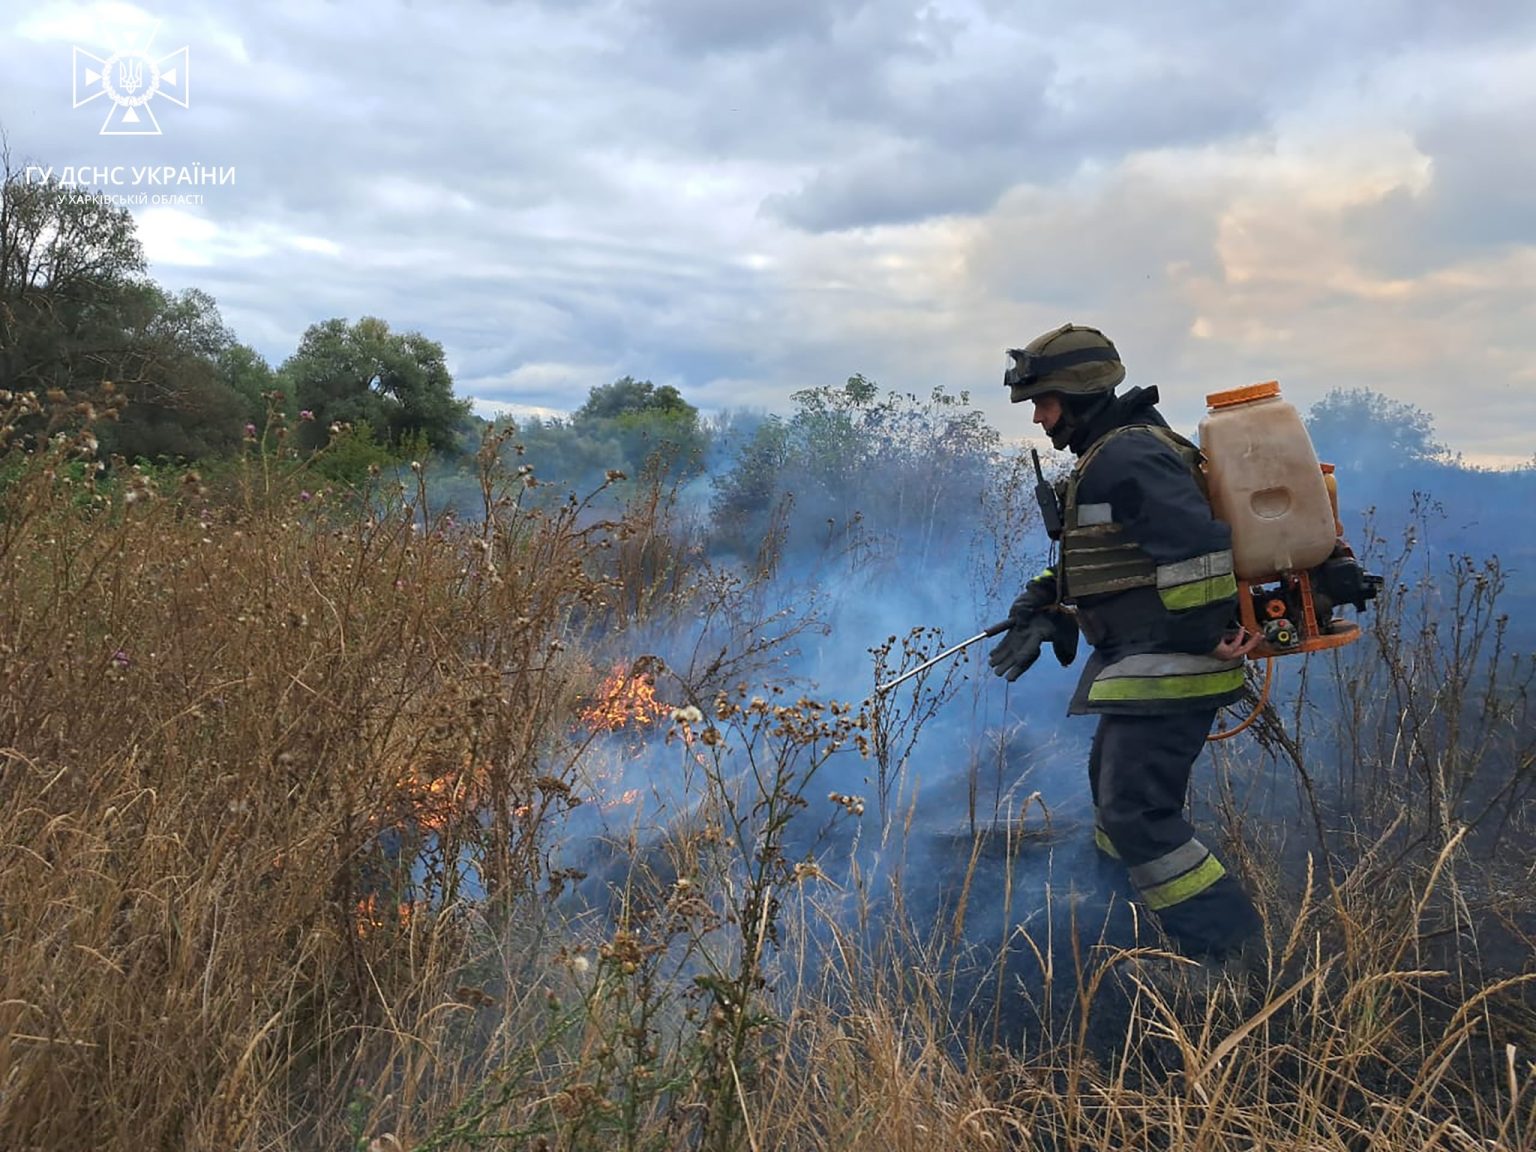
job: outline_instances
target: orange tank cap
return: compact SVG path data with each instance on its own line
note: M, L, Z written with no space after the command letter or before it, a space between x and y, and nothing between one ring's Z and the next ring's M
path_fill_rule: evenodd
M1280 396L1280 387L1276 380L1238 388L1209 394L1206 398L1207 406L1213 410L1237 405L1257 400Z

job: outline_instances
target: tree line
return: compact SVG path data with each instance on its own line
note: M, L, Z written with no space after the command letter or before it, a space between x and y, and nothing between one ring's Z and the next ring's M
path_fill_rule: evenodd
M275 368L228 327L213 297L197 288L172 293L152 280L130 210L55 179L25 179L6 157L0 210L0 392L34 392L52 405L86 405L106 381L122 401L116 420L101 429L101 457L181 465L233 457L247 448L275 413L292 432L291 448L312 454L345 428L348 442L329 467L334 479L355 479L382 464L430 455L450 463L471 454L486 426L456 394L442 345L418 332L395 330L382 318L326 319L307 328L293 353ZM674 387L628 376L591 388L584 403L567 416L518 420L516 447L538 477L571 488L602 483L604 476L666 473L680 484L703 483L718 539L745 551L761 540L792 501L801 520L837 526L878 510L883 521L927 524L930 537L942 518L997 481L1003 441L965 394L885 395L875 383L857 374L843 383L796 391L788 415L728 412L707 419ZM1321 454L1339 460L1422 464L1447 458L1427 413L1362 389L1339 389L1313 408L1308 420Z
M236 453L251 426L262 426L275 402L300 429L306 448L318 447L331 423L349 423L385 447L420 441L445 452L457 446L470 405L454 396L441 345L418 334L393 332L382 319L330 320L309 327L295 352L276 369L230 330L211 295L197 288L171 293L151 279L130 210L55 179L27 180L7 162L0 206L0 385L12 392L33 391L55 404L77 404L107 381L126 400L118 420L103 430L103 451L130 460L196 461Z

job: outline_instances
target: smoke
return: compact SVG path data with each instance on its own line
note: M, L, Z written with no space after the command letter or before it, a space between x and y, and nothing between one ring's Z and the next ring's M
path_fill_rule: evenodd
M697 584L684 610L616 621L595 640L594 653L629 678L648 676L660 711L653 723L610 731L593 740L581 762L590 801L572 814L559 864L589 873L577 895L591 914L606 915L623 899L637 859L663 884L675 879L665 848L697 820L705 763L670 709L698 706L706 718L717 692L844 702L867 709L886 738L866 757L849 745L821 762L785 846L789 857L811 863L828 882L823 907L847 924L900 921L900 937L915 948L943 947L964 960L953 991L959 1013L1003 952L1006 978L1025 995L1042 992L1046 966L1070 972L1075 953L1137 942L1138 921L1123 869L1094 849L1086 767L1093 720L1065 716L1081 666L1060 669L1048 653L1012 686L989 674L986 640L879 698L874 685L1005 616L1012 599L1049 557L1021 457L994 447L948 455L894 445L850 463L764 452L763 420L737 424L731 454L715 448L708 472L673 489L667 526L696 567ZM1491 474L1440 461L1398 462L1364 439L1356 455L1336 459L1345 535L1373 571L1388 571L1408 540L1431 590L1449 556L1504 556L1511 641L1528 646L1536 635L1536 471ZM1343 684L1368 681L1361 661L1380 659L1379 649L1363 640L1334 658L1281 658L1271 699L1277 715L1314 733L1334 731L1344 718ZM1219 753L1226 806L1261 818L1260 830L1305 821L1308 803L1293 768L1273 749L1241 737ZM1313 741L1303 765L1335 805L1351 767L1345 742ZM1218 759L1207 754L1196 764L1194 820L1214 833ZM1449 610L1445 598L1417 597L1402 619L1417 628ZM766 477L741 471L753 450L774 467ZM1281 867L1301 876L1300 857L1282 854ZM741 749L726 748L722 763L742 764Z
M983 641L879 697L876 685L1003 618L1023 584L1047 563L1050 551L1017 457L996 453L953 462L903 461L844 473L840 489L815 482L796 492L784 476L770 557L717 547L702 558L724 590L717 599L702 594L686 613L632 622L602 638L599 659L629 669L640 659L658 669L654 691L663 703L709 710L714 693L745 685L749 697L845 702L873 717L869 756L848 745L819 764L785 844L788 858L813 864L825 881L819 907L844 928L871 921L913 949L941 948L951 958L956 1012L962 1012L1005 950L1007 980L1039 990L1048 964L1069 971L1075 939L1129 946L1136 938L1124 870L1097 857L1086 768L1093 721L1065 717L1080 668L1061 668L1048 651L1026 677L1011 685L992 675L985 659L995 640ZM606 734L585 758L595 797L571 818L560 863L589 873L578 894L592 914L609 915L634 898L636 863L654 887L675 881L669 848L696 822L705 768L666 720L655 725ZM683 517L697 526L700 489L694 485ZM722 762L745 772L743 749L727 748Z

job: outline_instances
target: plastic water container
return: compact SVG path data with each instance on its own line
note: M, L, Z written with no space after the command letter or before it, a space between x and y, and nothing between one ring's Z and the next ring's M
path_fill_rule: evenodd
M1337 537L1334 512L1326 482L1310 438L1297 410L1282 399L1277 381L1207 395L1208 413L1199 426L1199 443L1206 456L1210 499L1216 515L1231 527L1235 575L1241 580L1256 581L1271 579L1288 570L1303 571L1321 564L1333 551Z
M1344 530L1339 513L1337 480L1335 465L1323 461L1320 466L1329 496L1331 509L1333 514L1336 536L1342 539Z

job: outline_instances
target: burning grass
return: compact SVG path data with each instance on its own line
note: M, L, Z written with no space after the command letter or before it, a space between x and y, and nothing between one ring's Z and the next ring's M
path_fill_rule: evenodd
M667 610L662 598L630 589L612 528L497 494L488 458L484 524L423 523L424 494L398 493L363 512L259 474L217 502L191 477L175 490L87 483L63 444L8 474L0 517L0 789L0 1143L9 1148L830 1148L1518 1149L1536 1147L1528 962L1487 974L1453 961L1494 928L1529 951L1529 859L1488 886L1458 830L1415 856L1390 829L1346 865L1323 862L1299 891L1261 884L1270 926L1264 969L1241 988L1161 977L1153 938L1146 967L1118 967L1089 924L1061 939L1062 916L962 940L963 906L916 924L906 902L932 875L860 872L862 842L901 843L899 765L922 723L774 690L709 692L709 706L665 704L655 667L595 673L592 622ZM676 777L691 803L661 830L644 829L642 796L610 795L635 811L604 916L569 916L560 897L585 881L568 860L586 772L631 755L623 737ZM1018 901L1024 848L1061 850L1078 826L1029 799L1001 853L995 824L958 836L952 852L971 900L983 874ZM879 759L876 798L819 784L825 765L863 750ZM655 550L666 525L631 525Z
M612 732L627 728L644 728L654 726L673 709L657 698L654 674L621 665L611 670L581 709L579 715L582 723L598 731Z

